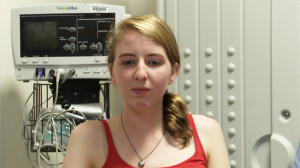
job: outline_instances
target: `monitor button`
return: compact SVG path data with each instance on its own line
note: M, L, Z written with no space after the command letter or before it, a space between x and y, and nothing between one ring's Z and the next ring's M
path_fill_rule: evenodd
M74 42L76 41L76 37L71 37L70 36L69 41L73 43Z
M90 44L90 49L95 50L97 49L97 45L93 44L91 46Z
M24 64L28 63L28 60L22 60L23 65Z
M70 46L70 50L72 54L73 54L76 48L76 47L75 43L71 43Z
M79 46L80 50L86 50L87 48L87 46L83 44Z
M103 43L99 42L97 44L97 50L99 53L102 49L102 44Z
M66 44L63 46L64 51L65 50L70 50L70 45Z
M32 60L32 63L36 63L40 62L36 59Z
M76 28L75 27L71 27L67 30L69 30L69 32L75 32L76 30Z

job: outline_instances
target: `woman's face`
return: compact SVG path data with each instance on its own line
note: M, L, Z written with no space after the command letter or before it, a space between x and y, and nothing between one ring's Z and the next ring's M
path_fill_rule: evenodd
M115 59L113 67L110 66L110 70L112 82L117 86L123 98L125 107L129 106L138 110L149 108L158 105L162 106L163 97L168 85L174 81L179 71L179 65L177 64L172 68L165 51L162 46L136 31L133 30L126 33L117 45Z

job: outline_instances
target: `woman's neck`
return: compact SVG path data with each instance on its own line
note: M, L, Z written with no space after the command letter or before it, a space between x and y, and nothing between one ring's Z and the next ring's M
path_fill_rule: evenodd
M122 118L124 125L126 128L126 130L130 131L135 132L140 135L152 134L152 135L157 133L155 132L159 132L161 133L164 127L163 124L163 112L162 107L160 108L155 108L139 110L134 109L126 107L125 107L123 112L122 113Z

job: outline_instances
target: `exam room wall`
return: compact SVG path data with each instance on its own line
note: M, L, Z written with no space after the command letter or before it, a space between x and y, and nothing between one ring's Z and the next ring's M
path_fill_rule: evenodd
M16 81L14 69L11 42L11 32L10 9L23 6L56 3L92 3L97 2L125 6L126 12L132 15L146 14L149 13L156 14L156 0L102 0L98 1L92 0L22 0L0 0L0 18L1 22L0 31L0 95L0 168L18 168L20 167L27 168L31 167L27 159L24 144L21 136L22 114L23 107L27 98L32 90L32 82L26 83L20 81ZM121 100L115 87L111 85L111 104L120 104ZM113 116L121 112L121 107L117 106L112 106L111 110Z

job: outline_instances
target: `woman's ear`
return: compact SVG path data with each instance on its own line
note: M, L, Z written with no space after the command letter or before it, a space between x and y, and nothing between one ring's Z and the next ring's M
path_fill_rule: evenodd
M174 67L172 68L172 72L168 85L169 83L169 85L173 83L177 76L179 72L180 67L178 63L175 63Z
M113 73L113 68L111 64L109 64L109 70L111 78L112 83L116 85L116 83Z

